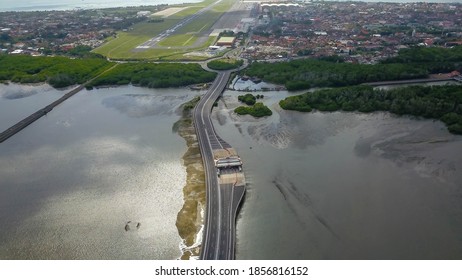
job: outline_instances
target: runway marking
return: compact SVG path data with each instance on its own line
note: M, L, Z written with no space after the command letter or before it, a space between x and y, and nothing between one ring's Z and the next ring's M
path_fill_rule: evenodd
M196 36L192 35L188 40L183 43L183 47L184 46Z
M175 14L179 12L188 8L191 8L188 6L184 7L178 7L168 8L164 10L154 13L153 16L160 16L164 18L166 18Z
M206 24L197 32L201 32L205 27L207 27L208 24Z

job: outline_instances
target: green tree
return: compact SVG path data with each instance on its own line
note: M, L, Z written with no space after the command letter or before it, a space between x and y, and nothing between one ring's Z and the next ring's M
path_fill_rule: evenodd
M367 112L371 112L381 110L389 111L398 115L410 115L438 119L445 123L451 133L462 134L462 86L458 85L448 85L446 86L435 86L431 87L419 86L413 86L403 87L387 90L375 89L369 86L355 86L320 90L286 98L279 103L282 109L308 112L314 109L322 111L334 111L338 110Z

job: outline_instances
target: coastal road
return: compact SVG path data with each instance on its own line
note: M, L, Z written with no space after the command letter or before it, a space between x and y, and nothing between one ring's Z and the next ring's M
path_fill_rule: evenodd
M87 85L91 82L105 73L115 68L118 65L116 64L111 67L105 70L101 73L88 81L70 91L57 100L43 108L32 114L0 133L0 143L5 141L19 132L34 122L47 114L51 111L57 106L71 97L82 90Z
M201 99L197 105L194 112L194 122L199 145L203 161L206 178L206 187L207 205L201 253L201 259L234 259L235 243L235 222L237 210L245 191L244 186L236 186L233 184L219 184L214 159L213 150L232 148L231 146L221 139L215 132L210 116L213 105L225 88L228 82L230 75L230 71L219 73L216 79L207 92Z

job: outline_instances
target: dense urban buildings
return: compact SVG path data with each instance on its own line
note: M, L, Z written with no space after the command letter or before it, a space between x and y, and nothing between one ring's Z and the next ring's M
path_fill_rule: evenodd
M411 46L436 46L449 47L462 44L462 3L378 3L356 2L272 2L255 2L255 10L259 12L253 20L249 43L242 53L242 57L254 60L271 59L288 59L301 56L305 57L342 56L345 61L356 63L374 63L378 60L396 55L399 50ZM118 31L130 29L130 26L139 22L152 20L151 15L167 6L112 9L27 12L1 12L0 23L0 47L3 53L27 53L37 55L66 52L78 46L86 46L92 48L99 46Z
M38 55L65 52L70 50L78 46L86 46L94 48L103 44L108 37L115 36L117 31L125 30L134 24L139 22L148 20L146 15L159 10L164 9L167 5L160 5L154 7L113 8L109 9L93 10L85 10L81 9L61 11L12 12L4 12L0 13L0 48L1 52L16 53L24 53L34 55ZM144 10L149 8L149 12Z
M344 57L346 61L361 63L373 63L380 59L394 56L400 49L415 45L426 46L439 46L448 47L462 44L462 4L420 3L377 3L355 2L322 2L303 3L295 5L271 5L261 4L261 13L251 39L251 44L244 53L247 58L258 59L288 58L300 56L309 56L314 57L338 55Z

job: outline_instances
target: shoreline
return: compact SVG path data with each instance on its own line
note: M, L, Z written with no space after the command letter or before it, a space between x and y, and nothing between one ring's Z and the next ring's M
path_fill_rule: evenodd
M83 4L77 1L63 4L39 4L27 6L27 5L16 6L12 6L0 7L0 13L5 12L37 12L60 11L67 11L90 10L117 9L148 8L162 6L170 6L186 4L193 4L203 2L203 1L190 2L186 1L187 2L176 0L175 1L169 0L164 0L159 3L150 3L146 4L145 2L139 0L133 2L123 1L119 4L108 4L103 1L99 3Z
M173 126L172 130L180 135L186 142L187 150L182 158L187 174L186 183L183 189L184 203L181 210L178 212L176 224L180 238L183 240L180 247L182 254L179 259L183 260L198 259L200 255L200 251L202 238L202 232L206 201L205 175L195 129L192 123L192 111L200 97L198 96L182 105L182 116Z

